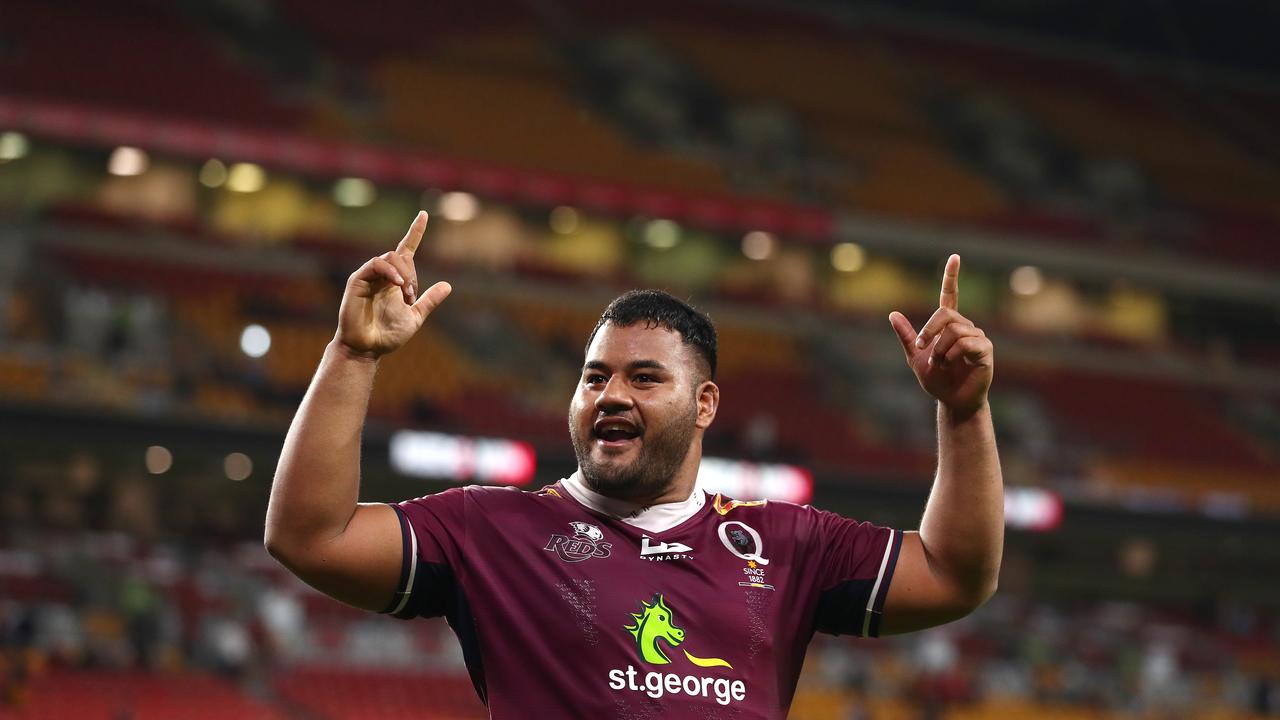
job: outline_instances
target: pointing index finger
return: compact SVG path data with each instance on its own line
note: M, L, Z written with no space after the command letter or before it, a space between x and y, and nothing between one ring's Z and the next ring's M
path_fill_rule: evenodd
M406 234L397 246L396 252L402 255L409 257L413 256L421 241L427 224L428 216L425 211L419 211Z
M957 309L958 303L958 277L960 266L960 255L952 254L948 259L945 267L941 290L939 306L943 308Z

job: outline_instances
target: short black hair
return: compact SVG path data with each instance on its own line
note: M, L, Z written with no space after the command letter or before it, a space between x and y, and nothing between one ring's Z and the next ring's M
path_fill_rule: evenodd
M692 347L700 358L707 363L708 379L714 380L717 367L717 335L714 325L709 317L682 300L664 291L655 289L631 290L614 299L605 309L588 337L587 349L603 324L610 322L621 327L628 327L644 322L647 328L663 327L679 333L684 344Z

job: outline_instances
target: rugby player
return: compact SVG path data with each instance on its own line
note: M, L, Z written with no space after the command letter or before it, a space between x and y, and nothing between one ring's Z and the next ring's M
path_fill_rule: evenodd
M347 604L404 618L445 616L458 637L475 688L493 718L785 718L809 641L815 631L869 637L930 627L965 616L995 591L1003 544L1002 483L987 396L993 373L993 343L957 310L959 256L946 262L938 311L917 332L900 312L889 318L920 386L937 400L938 470L918 532L903 532L784 502L746 501L710 495L696 486L703 438L718 409L715 329L707 317L665 292L633 291L610 303L588 340L582 371L570 404L568 425L579 468L572 475L536 492L470 485L395 504L358 503L361 432L379 358L405 344L452 291L445 281L420 290L413 257L428 221L421 212L395 250L368 260L348 278L336 330L285 440L268 507L265 543L271 554L305 582Z

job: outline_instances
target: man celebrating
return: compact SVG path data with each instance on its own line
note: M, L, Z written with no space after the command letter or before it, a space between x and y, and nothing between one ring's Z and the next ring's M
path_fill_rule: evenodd
M866 636L915 630L957 619L981 605L995 590L1003 543L1002 484L987 396L993 373L993 346L982 331L957 312L959 256L946 262L939 308L917 334L901 312L889 316L913 373L938 403L939 470L918 532L902 532L787 503L731 500L696 488L703 435L717 415L716 333L708 317L659 290L630 292L610 303L593 331L569 412L569 428L579 467L570 477L536 492L470 485L398 504L358 504L360 435L379 357L405 344L452 290L442 281L419 293L413 257L428 220L421 212L396 250L369 260L348 279L336 331L285 441L267 513L266 544L271 554L307 583L346 603L403 618L445 616L458 636L474 686L494 718L783 718L788 712L809 639L815 631Z

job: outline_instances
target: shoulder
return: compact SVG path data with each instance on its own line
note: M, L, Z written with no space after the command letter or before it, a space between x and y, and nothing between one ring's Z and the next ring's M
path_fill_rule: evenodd
M402 506L407 504L422 505L480 506L485 508L504 507L516 507L533 503L561 500L567 494L558 488L558 483L533 491L525 490L512 486L470 485L454 487L435 493L405 501Z
M535 505L552 505L567 502L568 494L558 482L535 490L526 490L512 486L470 485L455 489L462 492L460 496L464 502L490 508L497 507L527 507Z
M710 496L711 514L712 518L743 522L757 522L775 524L789 524L811 522L815 514L813 508L807 505L803 506L781 500L740 500L729 498L721 494L715 494Z

